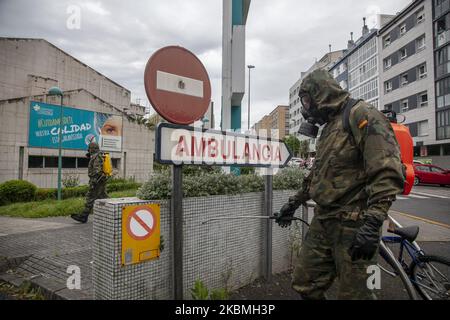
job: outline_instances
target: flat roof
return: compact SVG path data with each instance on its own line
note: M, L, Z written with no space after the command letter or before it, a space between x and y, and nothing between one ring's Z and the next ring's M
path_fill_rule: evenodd
M105 78L121 88L131 93L132 92L128 89L119 84L96 70L73 56L69 54L60 48L53 44L47 40L42 38L25 38L5 37L0 37L0 40L21 41L42 41L55 48L84 66L90 69L99 75Z
M416 7L421 4L424 0L414 0L413 2L396 14L394 18L392 19L382 27L379 31L380 34L384 32L398 22L403 18Z

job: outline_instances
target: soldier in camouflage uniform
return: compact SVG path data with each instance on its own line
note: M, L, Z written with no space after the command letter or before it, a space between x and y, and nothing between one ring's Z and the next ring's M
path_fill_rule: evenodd
M293 275L293 288L305 299L325 299L325 293L337 277L340 299L372 299L376 298L372 291L367 288L367 267L377 264L377 255L382 226L392 203L403 189L404 176L399 147L392 128L387 118L375 108L363 101L359 101L351 110L349 117L350 130L346 131L343 126L343 110L349 100L350 94L341 88L327 71L317 70L306 77L301 86L300 91L303 107L321 118L324 127L318 143L315 163L301 190L284 205L278 216L277 222L283 227L288 227L291 223L291 218L300 205L311 199L316 202L315 214L300 253L299 259Z
M85 207L84 211L80 214L74 214L70 216L77 221L82 223L86 223L88 219L88 215L92 213L95 200L100 199L105 199L109 197L106 192L106 188L107 176L103 172L103 157L100 151L99 145L95 142L91 142L88 147L88 153L87 155L90 159L88 167L89 185L89 189L86 195L86 200Z

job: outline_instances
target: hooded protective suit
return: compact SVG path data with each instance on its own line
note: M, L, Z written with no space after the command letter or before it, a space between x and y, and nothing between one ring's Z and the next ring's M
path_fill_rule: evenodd
M349 118L350 132L344 130L342 112L350 96L348 92L342 89L327 71L317 70L306 77L301 85L300 94L309 94L320 114L325 115L326 123L318 142L315 163L301 190L282 208L288 214L310 199L316 201L315 215L300 253L299 262L294 272L293 286L304 298L323 299L325 291L330 287L336 276L339 280L339 299L369 299L375 297L367 288L367 267L376 264L376 253L382 224L392 203L403 188L404 178L399 147L392 128L387 118L375 108L361 100L352 110ZM290 224L281 220L279 225L286 226Z
M86 201L84 210L82 214L76 214L72 215L73 219L82 223L86 223L88 219L88 215L92 213L95 200L108 198L106 191L106 186L107 178L103 171L103 156L100 150L99 144L95 142L91 142L88 147L88 155L90 159L88 166L89 185L89 189L86 195Z

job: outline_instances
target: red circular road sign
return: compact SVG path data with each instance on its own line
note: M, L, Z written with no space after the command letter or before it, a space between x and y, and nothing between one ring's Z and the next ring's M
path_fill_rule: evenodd
M128 220L126 225L129 236L136 240L145 240L149 238L153 233L156 227L157 221L153 212L149 208L145 207L138 207L129 215Z
M207 111L211 100L211 86L208 74L202 63L193 53L186 49L178 46L170 46L161 49L154 53L147 63L144 76L145 87L147 95L152 105L161 116L168 121L177 124L186 125L191 124L202 118Z

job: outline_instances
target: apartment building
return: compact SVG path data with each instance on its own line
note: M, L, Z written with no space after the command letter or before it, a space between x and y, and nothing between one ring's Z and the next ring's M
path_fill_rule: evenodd
M435 74L436 106L436 142L439 147L439 155L444 163L450 164L450 91L450 0L433 0L433 33L435 56ZM434 146L427 149L427 153L438 154L438 148Z
M345 50L340 50L331 52L331 51L325 55L318 61L311 66L306 72L302 72L301 76L289 90L289 112L290 120L289 131L289 135L295 136L301 140L306 140L310 138L302 136L298 133L301 124L304 120L301 114L301 104L300 99L298 95L300 90L300 86L304 78L313 71L318 69L322 69L329 70L329 68L342 58L345 53ZM314 145L315 143L315 139L312 139L311 143Z
M254 125L253 129L259 134L263 131L267 132L269 134L274 138L283 139L289 134L289 106L277 106L270 114L265 116L259 121ZM276 138L273 134L277 131L278 135Z

